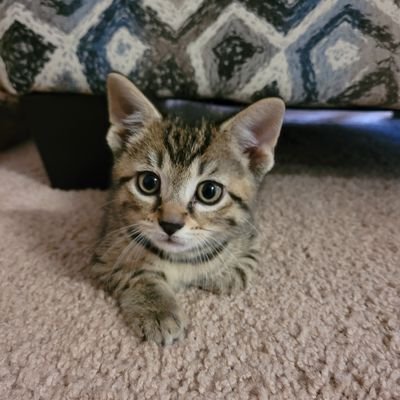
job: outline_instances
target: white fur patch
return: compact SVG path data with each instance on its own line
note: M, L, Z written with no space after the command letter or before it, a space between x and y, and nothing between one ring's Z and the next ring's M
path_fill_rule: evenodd
M122 126L129 131L129 132L133 134L137 133L139 129L141 129L144 125L144 121L143 114L139 112L135 112L124 119L122 121Z
M121 146L122 142L120 135L118 132L119 130L118 128L112 125L111 126L108 131L106 138L108 144L112 151L115 152L119 150Z

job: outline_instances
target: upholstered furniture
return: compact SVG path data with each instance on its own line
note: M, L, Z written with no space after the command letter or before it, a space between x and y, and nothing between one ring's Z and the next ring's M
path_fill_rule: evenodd
M72 1L50 0L3 0L0 4L0 83L3 90L16 95L25 95L33 92L42 94L24 99L28 121L46 163L58 153L56 164L64 160L67 164L58 170L69 169L68 164L74 157L68 150L80 141L83 154L91 153L93 157L85 161L91 165L83 165L75 156L76 168L82 174L95 170L102 174L108 167L98 168L107 157L99 147L99 136L103 144L106 125L104 100L89 99L82 94L104 95L106 75L117 70L132 79L141 90L154 99L176 98L190 100L248 103L263 97L280 96L291 107L336 107L400 108L400 3L396 0L313 0L303 1L217 0L131 0L76 0ZM48 92L81 94L79 97L44 96ZM86 107L91 116L74 117L74 111L84 113ZM63 144L62 135L70 138Z

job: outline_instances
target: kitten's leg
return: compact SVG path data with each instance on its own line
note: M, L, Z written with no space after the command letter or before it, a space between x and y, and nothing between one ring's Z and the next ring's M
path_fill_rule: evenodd
M247 288L258 266L258 251L254 248L252 248L231 265L213 274L202 278L199 287L202 289L210 291L217 294L228 294L228 295L236 293Z
M118 298L122 312L128 324L135 330L139 329L147 340L151 340L163 345L170 344L183 337L186 322L182 311L176 300L175 296L171 288L166 281L165 275L161 272L138 270L119 292Z

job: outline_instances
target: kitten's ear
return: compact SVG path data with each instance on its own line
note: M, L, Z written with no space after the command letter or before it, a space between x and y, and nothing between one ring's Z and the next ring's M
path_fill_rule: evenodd
M281 129L285 111L285 104L280 98L269 98L260 100L252 105L243 110L223 124L222 129L227 130L236 137L241 151L248 156L250 169L258 176L262 176L270 170L274 164L274 151Z
M162 119L161 115L154 106L134 84L127 78L117 73L110 73L107 78L107 90L109 117L111 127L107 136L107 140L111 148L114 152L119 150L126 136L134 134L144 126L152 121Z

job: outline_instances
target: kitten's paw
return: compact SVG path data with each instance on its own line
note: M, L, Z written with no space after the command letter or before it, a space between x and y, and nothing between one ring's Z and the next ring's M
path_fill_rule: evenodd
M182 339L184 336L186 324L186 319L182 314L171 312L161 311L152 314L142 320L142 330L146 340L153 341L161 345L168 345Z

